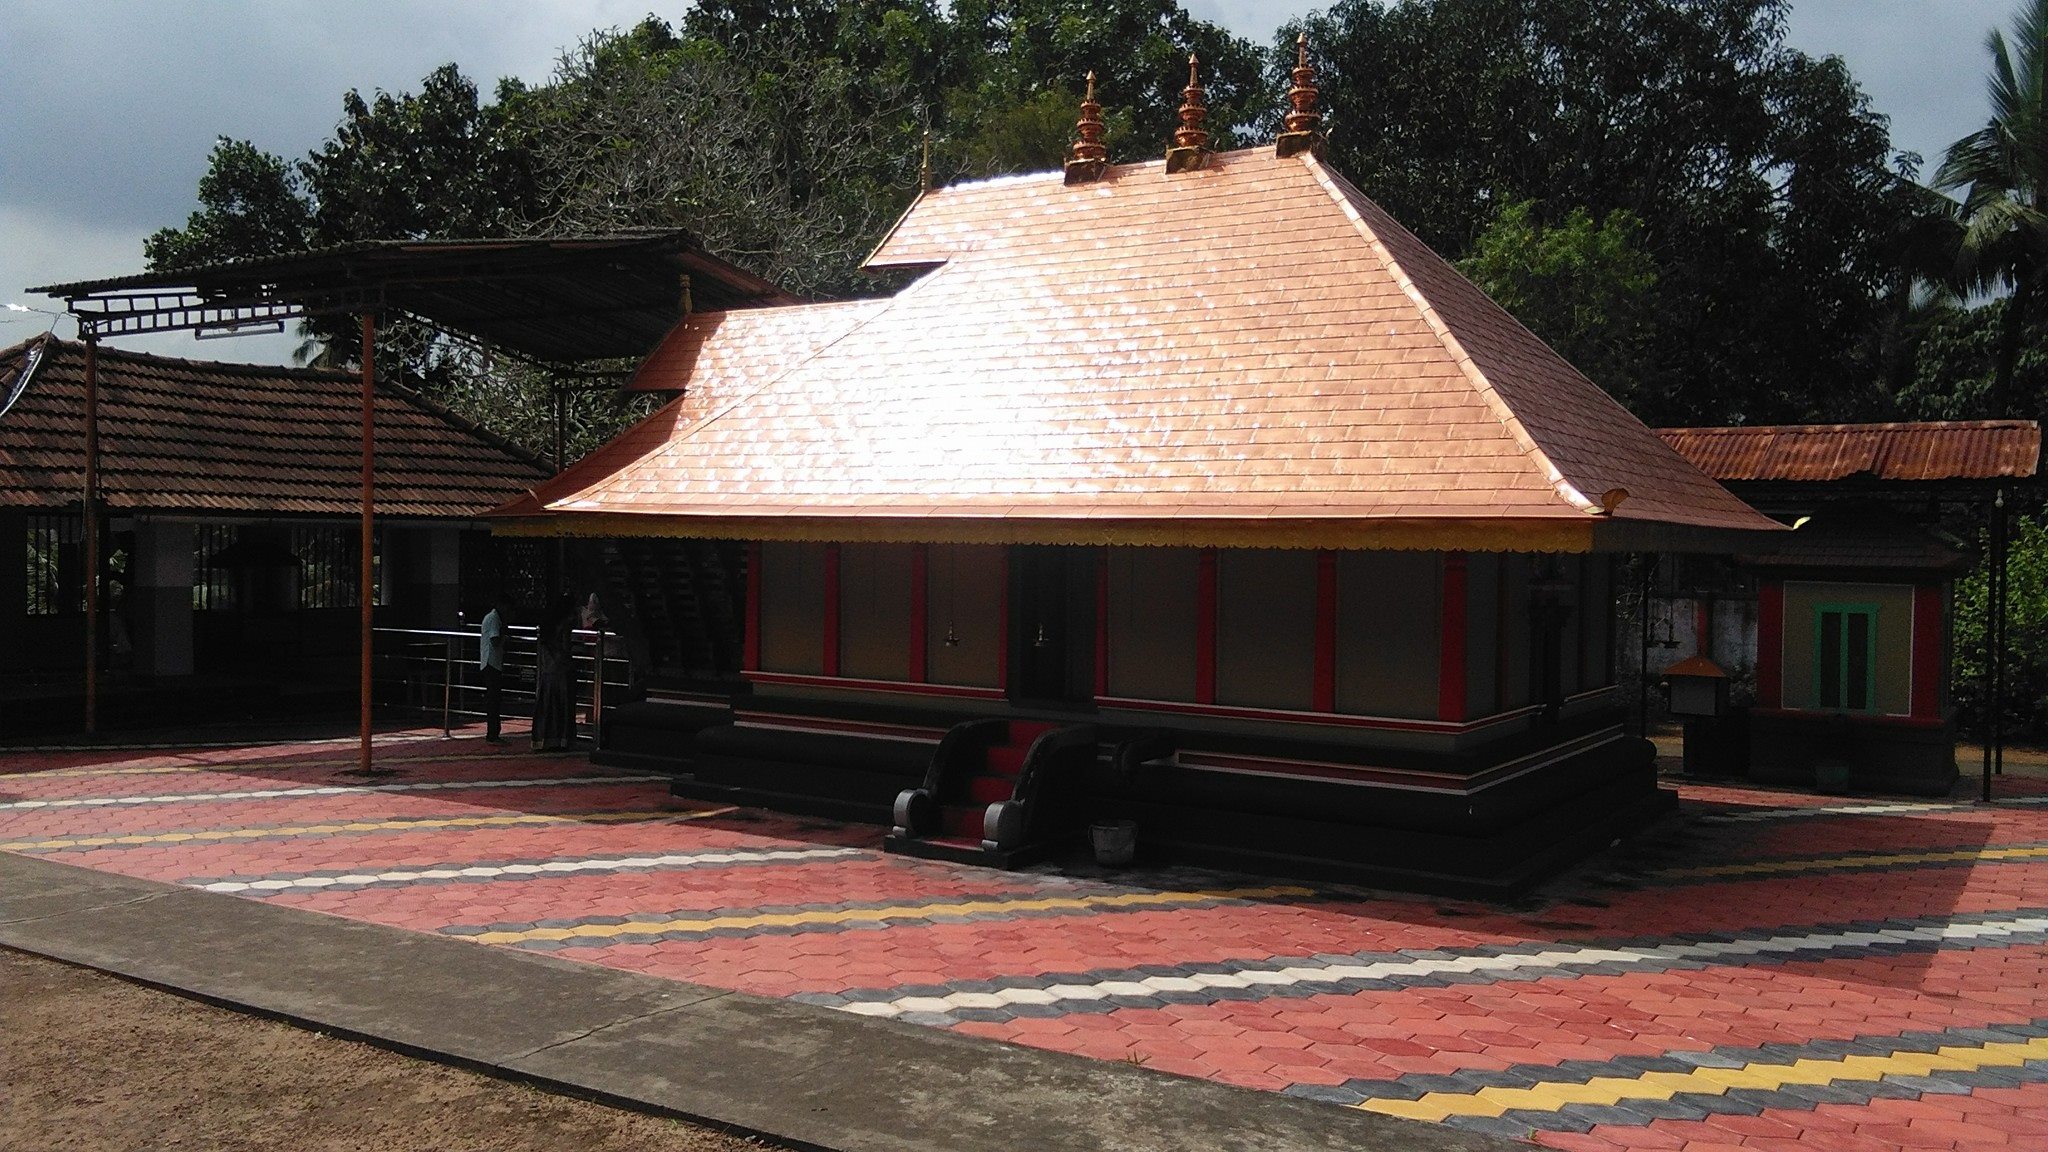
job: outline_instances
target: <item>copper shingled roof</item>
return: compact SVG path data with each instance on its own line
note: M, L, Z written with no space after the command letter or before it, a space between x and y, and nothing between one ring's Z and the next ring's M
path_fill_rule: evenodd
M192 361L103 348L99 350L102 492L109 508L190 512L352 515L358 513L360 378L350 373ZM548 468L523 451L401 389L380 386L376 404L376 510L380 515L467 519L511 499L548 476ZM11 408L0 414L0 506L54 508L78 503L83 485L83 345L47 337L0 351L0 402L13 391L34 348L46 353Z
M2032 421L1997 420L1846 425L1801 425L1661 429L1659 435L1702 470L1722 481L1826 482L1858 476L1890 481L1937 481L2027 478L2037 474L2042 444L2040 425Z
M803 335L784 334L780 350L727 347L725 327L699 334L687 322L642 369L641 380L687 378L685 399L541 490L549 510L568 517L524 529L820 536L1442 546L1444 525L1472 536L1463 547L1589 547L1596 521L1769 531L1773 526L1675 453L1313 155L1279 159L1263 148L1212 157L1207 168L1167 177L1158 162L1112 169L1099 184L1065 185L1059 172L948 187L925 194L882 244L869 265L935 269L890 299L846 311L786 313ZM692 356L723 400L692 405ZM751 345L760 327L732 328L735 345Z

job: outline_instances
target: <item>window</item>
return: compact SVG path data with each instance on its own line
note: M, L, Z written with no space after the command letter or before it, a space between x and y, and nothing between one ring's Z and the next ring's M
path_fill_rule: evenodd
M232 524L201 524L195 526L192 606L195 611L229 610L235 607L235 587L231 568L217 559L238 541L240 526Z
M31 514L27 518L26 613L34 617L83 612L84 582L82 518L67 514Z
M1867 712L1875 710L1874 678L1878 608L1877 604L1822 604L1815 607L1815 700L1820 709Z
M349 608L358 606L356 591L359 582L361 561L357 548L358 533L346 524L294 525L291 530L290 551L300 562L300 574L297 592L297 607L304 609Z

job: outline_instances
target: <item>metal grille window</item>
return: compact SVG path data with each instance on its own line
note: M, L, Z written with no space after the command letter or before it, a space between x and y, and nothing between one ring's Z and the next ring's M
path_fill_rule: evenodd
M82 612L84 603L83 537L81 517L65 514L30 514L27 527L26 613L34 617Z
M233 570L225 564L222 555L238 541L241 526L230 524L202 524L195 526L192 607L198 611L231 610L237 605Z
M302 609L352 608L358 605L357 594L359 559L356 546L357 531L345 525L297 525L291 529L291 552L301 561L297 606Z

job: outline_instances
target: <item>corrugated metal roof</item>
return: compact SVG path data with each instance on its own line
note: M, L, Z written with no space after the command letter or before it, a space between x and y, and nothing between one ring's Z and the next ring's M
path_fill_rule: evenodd
M1266 147L1217 156L1202 170L1167 176L1159 162L1113 168L1100 183L1067 186L1058 172L949 187L926 193L877 252L872 266L937 266L900 294L843 312L802 309L799 330L772 338L804 350L760 349L775 310L710 333L683 326L642 369L642 378L696 382L689 359L714 368L720 405L676 404L540 490L549 510L628 520L816 523L825 539L851 521L1033 523L1030 539L1046 538L1046 524L1182 523L1192 543L1208 521L1298 525L1289 539L1308 545L1325 524L1354 538L1365 524L1492 524L1504 532L1615 521L1768 531L1776 527L1694 468L1370 201L1310 155L1282 159Z
M1888 481L1915 482L2031 478L2038 473L2042 441L2040 424L2030 420L1971 421L1660 429L1658 435L1707 474L1723 481L1827 482L1859 476Z
M108 508L195 512L352 515L360 509L360 377L339 372L192 361L104 348L99 349L102 493ZM401 389L380 386L376 399L376 510L379 515L468 519L533 487L550 473L537 458ZM0 352L0 381L13 381L39 348L43 356L34 377L0 424L0 506L52 508L75 504L82 495L84 454L84 346L44 337Z

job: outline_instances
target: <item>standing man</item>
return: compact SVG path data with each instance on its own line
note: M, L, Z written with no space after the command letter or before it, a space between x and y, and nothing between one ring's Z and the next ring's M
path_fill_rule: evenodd
M502 684L504 672L504 598L501 594L493 598L492 607L480 624L480 667L485 688L486 740L492 743L502 743L500 734L502 711Z

